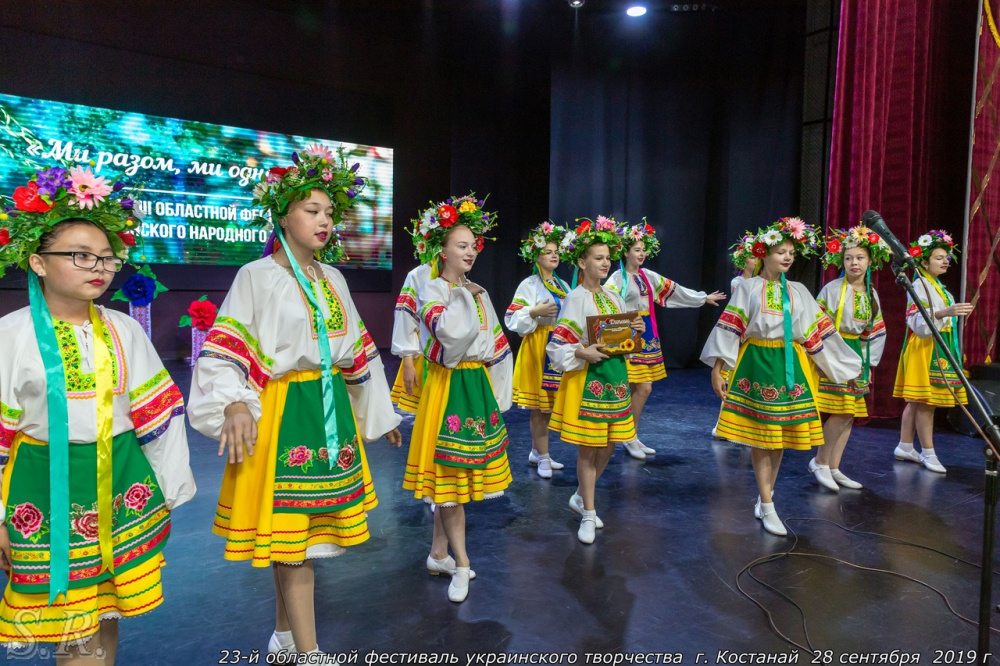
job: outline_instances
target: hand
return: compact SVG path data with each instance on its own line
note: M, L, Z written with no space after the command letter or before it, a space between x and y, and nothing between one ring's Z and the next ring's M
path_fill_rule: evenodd
M728 385L726 381L723 377L720 370L716 368L713 368L711 374L712 388L720 400L725 400L728 392Z
M392 431L385 433L384 437L387 439L390 445L397 448L401 447L402 443L402 439L401 434L398 428L394 428Z
M856 378L857 379L852 379L847 382L847 386L853 391L859 390L858 389L858 379Z
M638 332L641 334L645 333L646 329L645 322L641 316L638 316L630 322L630 325L633 330Z
M544 301L539 303L534 307L529 310L529 314L533 318L545 317L552 318L556 317L559 313L559 306L553 301Z
M418 385L418 377L414 365L413 357L403 357L402 361L403 365L403 380L406 393L410 395L415 395L415 390Z
M231 464L243 462L244 446L246 447L246 454L252 457L257 436L257 424L245 403L237 402L226 407L225 412L226 419L223 425L218 454L221 458L228 447L228 462Z
M0 569L10 573L12 564L11 563L11 549L7 526L6 524L0 524Z
M719 303L727 298L726 294L720 291L716 291L706 297L706 303L710 304L713 306L718 307Z
M471 281L466 281L464 286L471 294L474 297L485 291L483 287Z
M944 318L954 316L966 316L972 313L974 307L969 303L957 303L950 307L936 311L937 318Z
M607 345L599 344L594 344L589 346L578 348L575 352L575 356L580 359L584 360L588 363L593 364L599 363L601 361L609 358L609 356L601 352Z

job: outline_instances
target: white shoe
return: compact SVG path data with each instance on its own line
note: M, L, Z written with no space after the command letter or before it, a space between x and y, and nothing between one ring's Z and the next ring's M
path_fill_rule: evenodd
M824 487L835 492L839 491L839 486L832 476L828 465L819 465L813 457L808 464L808 469L815 477L820 484Z
M455 573L452 577L451 582L448 588L448 597L450 601L460 603L466 600L469 589L470 571L470 567L456 567Z
M920 464L921 462L920 455L917 451L913 449L906 451L901 448L897 445L894 451L894 456L896 460L914 462Z
M646 460L646 455L637 439L632 440L624 443L624 447L628 454L632 457L639 460Z
M787 536L787 531L780 519L774 507L773 503L766 505L762 503L759 505L761 517L760 518L765 529L770 533L779 536Z
M853 489L859 489L863 488L862 484L849 478L837 469L830 468L830 473L833 479L842 487Z
M760 495L759 494L754 508L754 514L755 518L760 519L762 518L761 508L761 504L762 504ZM772 504L775 494L772 490Z
M538 454L536 450L532 449L529 455L528 461L530 465L537 466L541 460L541 454ZM564 464L558 462L554 460L549 456L549 463L552 470L560 470L564 468Z
M580 515L584 515L584 506L582 498L579 494L574 493L569 500L569 506L572 511ZM597 529L602 529L604 525L603 521L597 516L595 510L595 525Z
M432 575L438 576L443 575L454 576L456 570L456 566L454 558L450 556L440 560L434 559L428 555L426 562L427 571ZM470 570L470 580L476 577L475 571Z
M267 648L267 654L276 656L271 663L284 663L289 660L293 663L296 652L294 642L291 638L290 632L281 632L288 634L288 640L284 643L279 637L276 630L270 637Z
M583 515L577 535L580 542L587 544L591 544L595 541L596 515L596 511L584 511Z
M656 450L646 446L637 438L633 441L637 442L639 447L642 452L648 456L654 455L656 454Z
M929 454L919 453L919 461L924 467L930 471L942 474L946 472L946 468L939 462L938 457L933 453Z
M552 471L551 462L548 457L540 458L536 469L538 476L544 479L550 479L552 476Z

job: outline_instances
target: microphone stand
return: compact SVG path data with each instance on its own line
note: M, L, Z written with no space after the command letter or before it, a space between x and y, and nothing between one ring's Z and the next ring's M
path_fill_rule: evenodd
M998 482L998 465L997 452L1000 448L1000 428L992 419L969 382L960 365L916 293L912 282L906 273L906 266L893 257L892 269L896 277L896 282L904 288L929 326L936 343L956 372L966 392L973 415L978 417L978 421L990 444L984 447L985 466L983 541L981 557L981 574L979 604L979 628L977 648L977 663L986 666L990 653L991 613L993 607L992 600L992 571L996 511L1000 486Z

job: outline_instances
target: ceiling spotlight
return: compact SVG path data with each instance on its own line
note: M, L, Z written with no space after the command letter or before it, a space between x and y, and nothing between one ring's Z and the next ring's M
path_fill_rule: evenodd
M570 7L574 9L579 9L585 4L585 0L567 0Z
M644 16L647 12L646 7L640 5L636 5L628 8L626 12L628 16L635 17Z

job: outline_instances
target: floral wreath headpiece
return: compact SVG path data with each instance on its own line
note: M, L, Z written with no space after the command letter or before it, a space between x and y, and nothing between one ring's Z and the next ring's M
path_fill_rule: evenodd
M886 242L876 233L862 223L849 229L833 229L826 236L826 253L822 256L821 261L824 267L833 266L842 270L844 253L849 249L861 247L867 249L870 257L870 265L872 269L878 270L887 262L891 260L891 250Z
M561 260L573 263L575 268L577 261L590 246L597 244L608 244L611 260L617 260L621 253L623 245L622 231L615 219L602 216L598 216L595 222L587 218L579 218L577 228L568 232L560 244Z
M333 226L328 243L315 254L321 263L333 264L348 259L338 231L338 226L342 224L346 212L361 200L359 196L368 183L368 179L357 174L361 163L355 163L349 167L343 149L338 149L336 156L329 148L317 143L300 152L293 152L291 157L293 164L286 167L273 167L254 185L252 205L263 209L270 214L270 220L260 216L251 221L252 226L266 226L275 224L286 214L291 203L307 198L313 189L320 189L328 195L333 206ZM273 233L265 250L265 256L272 254L275 237Z
M546 221L533 228L526 239L522 241L519 253L522 259L532 263L537 262L546 244L553 243L557 246L557 250L568 231L565 227Z
M816 228L797 217L784 217L759 232L752 248L752 254L756 257L761 258L766 257L771 248L785 241L789 241L794 245L796 254L803 258L807 258L818 253L820 248L820 235Z
M758 235L747 230L740 240L729 248L731 251L731 260L734 267L739 271L743 271L746 265L747 258L754 257L753 248Z
M660 249L660 242L657 237L655 229L646 222L646 218L642 218L643 224L630 225L626 222L623 222L620 228L621 234L624 238L623 245L623 251L625 251L637 242L643 242L647 255L647 259L657 255Z
M935 249L940 248L944 249L952 260L956 260L956 253L960 250L954 242L952 238L946 230L932 230L921 236L909 246L909 254L918 261L928 260Z
M94 224L104 232L115 256L125 261L129 259L130 248L137 245L135 232L140 220L134 205L140 189L126 187L118 175L109 181L102 176L97 176L88 168L51 166L37 172L26 185L15 189L11 198L13 205L6 201L0 216L0 278L4 275L6 268L13 265L28 271L28 258L38 250L41 237L59 223L68 219L84 219Z
M477 199L476 194L472 192L464 197L451 197L420 212L419 218L411 220L412 228L408 230L414 245L414 254L422 264L437 260L443 248L444 239L450 228L459 225L466 226L476 238L476 251L483 251L485 234L496 226L497 214L486 211L482 208L488 195L482 199Z

